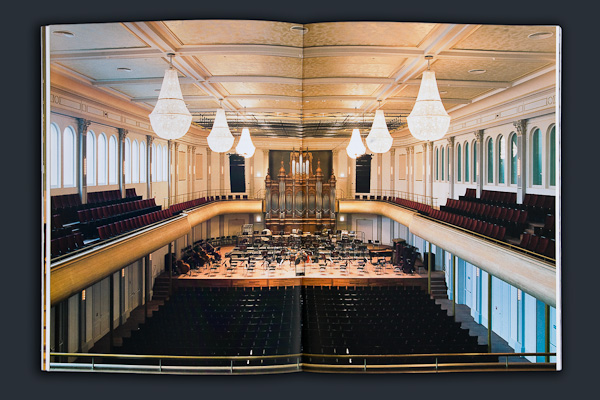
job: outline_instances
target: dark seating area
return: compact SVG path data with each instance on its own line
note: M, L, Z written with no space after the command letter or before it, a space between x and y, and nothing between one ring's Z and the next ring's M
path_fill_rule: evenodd
M530 251L552 258L555 258L556 247L555 240L542 236L534 235L536 234L523 233L519 246Z
M214 201L214 197L209 197L208 199L204 197L201 198L184 202L175 204L170 206L169 209L174 214L180 213L181 211Z
M345 287L307 286L302 288L303 298L303 307L302 348L305 355L302 360L309 363L340 364L364 364L364 358L356 358L318 357L319 354L336 355L351 355L355 354L374 355L426 354L445 353L487 353L487 346L478 344L476 336L470 336L468 330L462 328L423 291L416 287L405 286ZM367 360L367 364L396 364L435 363L435 357L417 357L393 358L374 357ZM438 363L483 362L499 362L496 356L447 356L438 358Z
M509 192L482 190L481 197L476 197L476 189L466 189L465 196L459 196L459 200L506 207L516 209L527 211L529 216L529 221L541 222L545 221L546 215L550 214L555 215L555 196L532 194L525 194L522 204L517 204L516 193Z
M95 192L89 192L87 195L87 200L86 204L82 204L79 194L73 194L54 196L51 197L51 209L53 215L60 215L62 222L66 224L78 221L78 211L109 205L124 203L142 199L142 196L137 196L134 188L126 189L126 197L122 199L120 190L114 190Z
M51 256L52 258L67 254L86 247L83 241L83 236L80 232L76 232L60 237L51 239Z
M294 354L300 352L300 287L288 287L239 288L231 287L212 288L196 287L181 287L176 290L159 310L128 338L124 338L122 347L116 351L123 354L199 355L208 356L257 356ZM249 360L235 360L233 366L286 364L294 363L298 360L292 356L279 359ZM231 360L178 360L176 365L231 365Z
M133 218L160 210L162 206L156 206L154 197L151 199L130 201L125 203L121 203L82 210L78 211L78 216L79 222L78 227L86 239L90 239L98 237L98 227Z
M97 227L98 235L101 240L109 239L130 231L158 222L171 217L173 213L169 210L159 210L156 211L121 220Z
M387 201L409 208L416 210L426 215L429 215L433 209L431 206L418 202L405 199L393 197L389 197ZM384 199L385 201L385 196Z
M440 210L451 213L460 215L471 218L477 219L488 223L505 227L507 235L514 237L518 237L528 225L528 212L523 210L501 206L497 206L461 200L447 199L446 205L440 207Z
M507 227L498 225L477 219L468 217L461 215L444 211L437 210L433 210L430 216L433 218L480 234L497 240L504 241L507 233Z

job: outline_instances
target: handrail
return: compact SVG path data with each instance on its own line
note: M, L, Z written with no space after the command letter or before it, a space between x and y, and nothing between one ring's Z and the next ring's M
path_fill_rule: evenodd
M555 362L548 361L536 363L509 362L508 357L543 356L547 360L557 353L545 352L509 353L505 352L495 353L455 353L363 355L357 354L321 354L299 353L280 355L250 356L190 356L84 353L49 352L50 357L84 357L91 358L91 364L71 362L50 362L50 369L61 369L80 370L84 367L106 371L125 372L132 371L136 372L147 371L169 373L197 371L236 373L241 374L245 372L254 373L258 370L266 373L277 370L299 371L303 367L325 370L338 370L342 371L352 369L363 371L385 369L390 372L401 372L405 370L418 371L432 368L436 371L470 371L476 368L480 370L491 369L509 370L509 365L512 369L547 370L556 366ZM431 363L397 364L368 364L367 360L374 358L380 359L385 358L390 359L397 358L410 360L410 358L420 358L429 357L434 359ZM163 365L161 360L213 360L218 361L227 360L231 361L230 365ZM438 357L506 357L506 361L490 362L450 362L440 363ZM158 360L158 365L116 364L97 363L96 358L105 358ZM359 359L363 361L352 365L345 364L341 365L308 362L300 362L304 357L347 359ZM297 358L296 363L290 364L258 365L234 365L234 361L242 361L276 359L288 359Z
M406 200L415 201L436 208L437 206L438 198L434 197L400 191L383 189L379 190L372 190L368 193L358 193L354 191L347 193L342 189L336 189L336 200L362 200L364 196L368 198L371 196L383 196L400 198Z
M214 189L210 190L205 190L186 193L176 195L172 196L168 196L163 198L163 208L168 208L172 205L202 198L202 197L221 196L247 196L248 199L257 199L259 194L262 189L256 192L249 190L242 192L231 192L230 190L222 189Z

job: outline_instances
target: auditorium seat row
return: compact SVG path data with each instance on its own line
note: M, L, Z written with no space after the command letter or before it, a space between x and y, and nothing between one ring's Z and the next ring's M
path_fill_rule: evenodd
M152 224L171 217L173 213L169 210L161 210L122 220L97 227L98 235L102 241L142 227Z
M84 223L92 221L96 221L118 216L130 212L157 206L156 205L155 198L140 200L92 208L78 211L78 218L80 223Z
M91 220L85 220L76 225L83 234L85 238L90 239L98 237L97 227L114 223L128 219L134 218L160 210L161 206L155 205L154 198L150 199L140 200L133 202L116 205L102 207L97 211L85 210L86 212L90 211L92 213L81 218L91 218ZM108 212L120 212L117 214L109 215Z
M461 200L455 200L448 198L445 206L441 206L440 210L478 219L494 224L500 225L507 228L507 234L518 237L528 225L527 221L528 215L527 211L504 207L505 206L495 206L487 204L477 203Z
M201 198L171 205L169 208L173 213L175 213L194 207L207 203L214 200L214 198L209 196L208 200L204 197Z
M76 233L54 239L51 240L51 258L53 258L70 253L85 247L82 234L78 232Z
M402 205L402 206L417 210L428 215L434 209L430 206L422 203L405 199L393 197L389 197L388 200L396 204Z
M78 211L107 205L123 203L142 199L142 196L135 196L135 189L127 189L127 196L121 199L119 190L115 190L99 192L92 192L88 193L86 205L82 203L78 194L60 195L51 197L51 206L53 214L60 214L64 223L76 222L78 218Z
M528 250L545 256L554 259L555 257L556 247L555 240L542 236L533 235L528 233L523 233L519 246Z
M543 227L535 227L535 231L534 233L539 236L543 236L548 237L554 239L555 235L555 216L550 214L546 216L545 222Z
M481 197L479 198L476 197L476 189L471 188L467 188L464 196L459 196L459 200L463 200L477 202L494 205L506 205L511 206L517 203L516 198L516 192L491 191L487 190L482 190Z
M480 234L500 241L504 241L506 234L506 227L467 217L460 215L439 210L432 210L430 217L438 220L443 221Z

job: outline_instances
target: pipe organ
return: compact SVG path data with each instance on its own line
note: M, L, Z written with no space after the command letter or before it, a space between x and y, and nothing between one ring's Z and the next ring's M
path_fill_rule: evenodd
M312 153L301 149L289 153L289 164L286 170L285 161L281 159L279 171L276 176L267 175L265 181L266 194L265 199L265 226L274 232L282 232L289 233L294 229L299 229L306 232L311 232L335 228L335 193L336 179L331 168L331 176L325 176L321 168L321 158L317 159L317 167L313 174L314 157ZM274 167L269 171L276 171ZM330 156L327 162L332 161Z

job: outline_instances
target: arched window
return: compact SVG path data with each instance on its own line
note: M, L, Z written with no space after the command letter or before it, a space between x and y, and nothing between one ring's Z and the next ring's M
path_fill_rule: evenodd
M439 180L439 150L440 149L436 148L435 155L435 159L436 165L435 163L436 178L434 179Z
M97 165L98 171L98 185L107 185L107 145L105 133L101 133L98 138L98 149L97 153L98 161Z
M532 181L533 185L542 185L542 139L541 134L539 128L536 128L533 133L532 138Z
M86 153L87 175L87 186L96 186L96 170L95 172L96 162L95 135L92 131L88 131L86 137Z
M488 183L492 183L495 181L493 180L494 174L494 160L493 141L490 137L488 140L487 153L487 181Z
M118 166L117 161L117 142L116 138L113 134L109 140L109 184L118 184L117 177Z
M166 145L164 146L163 147L163 172L162 176L164 181L168 181L169 177L169 165L168 150Z
M60 168L61 159L60 155L61 151L60 142L60 133L59 129L57 125L53 123L50 127L50 139L47 145L50 149L50 158L48 163L49 165L49 170L51 183L51 188L59 188L61 183L60 177L60 173L61 167Z
M477 174L478 166L477 161L478 163L477 156L477 141L473 141L472 147L473 157L473 164L472 162L473 168L473 178L472 180L475 184L477 181Z
M162 147L160 144L156 146L156 182L162 182Z
M140 182L139 181L139 149L138 142L137 140L133 140L132 144L131 153L132 175L131 182L136 183Z
M450 169L450 157L449 151L450 153L450 148L448 145L446 148L446 163L447 161L446 170L446 180L449 181L450 179L450 173L449 175Z
M139 165L140 171L139 175L140 177L139 181L142 183L146 182L146 172L147 168L146 163L146 146L145 142L141 141L140 143L139 154Z
M469 182L470 171L469 170L469 146L468 142L465 142L464 147L464 153L465 167L465 171L464 175L465 179L465 182Z
M457 146L457 154L456 152L457 160L457 182L461 182L462 180L462 157L461 146L459 143Z
M443 182L444 178L444 167L445 163L444 162L445 157L444 155L445 151L443 147L442 146L441 153L441 179Z
M124 162L125 183L131 183L131 144L129 138L125 138Z
M549 182L550 186L556 186L556 145L555 130L555 126L553 126L550 131L549 136L548 142L550 151L549 152Z
M498 183L505 184L505 160L506 156L505 151L505 140L504 136L500 135L498 141Z
M75 159L76 139L75 132L72 127L69 126L64 130L63 137L63 187L75 187Z
M510 140L510 165L511 175L510 184L517 184L518 164L517 160L518 158L517 135L513 133Z
M156 182L158 181L157 176L157 147L156 143L153 143L152 146L151 166L152 170L152 182Z

